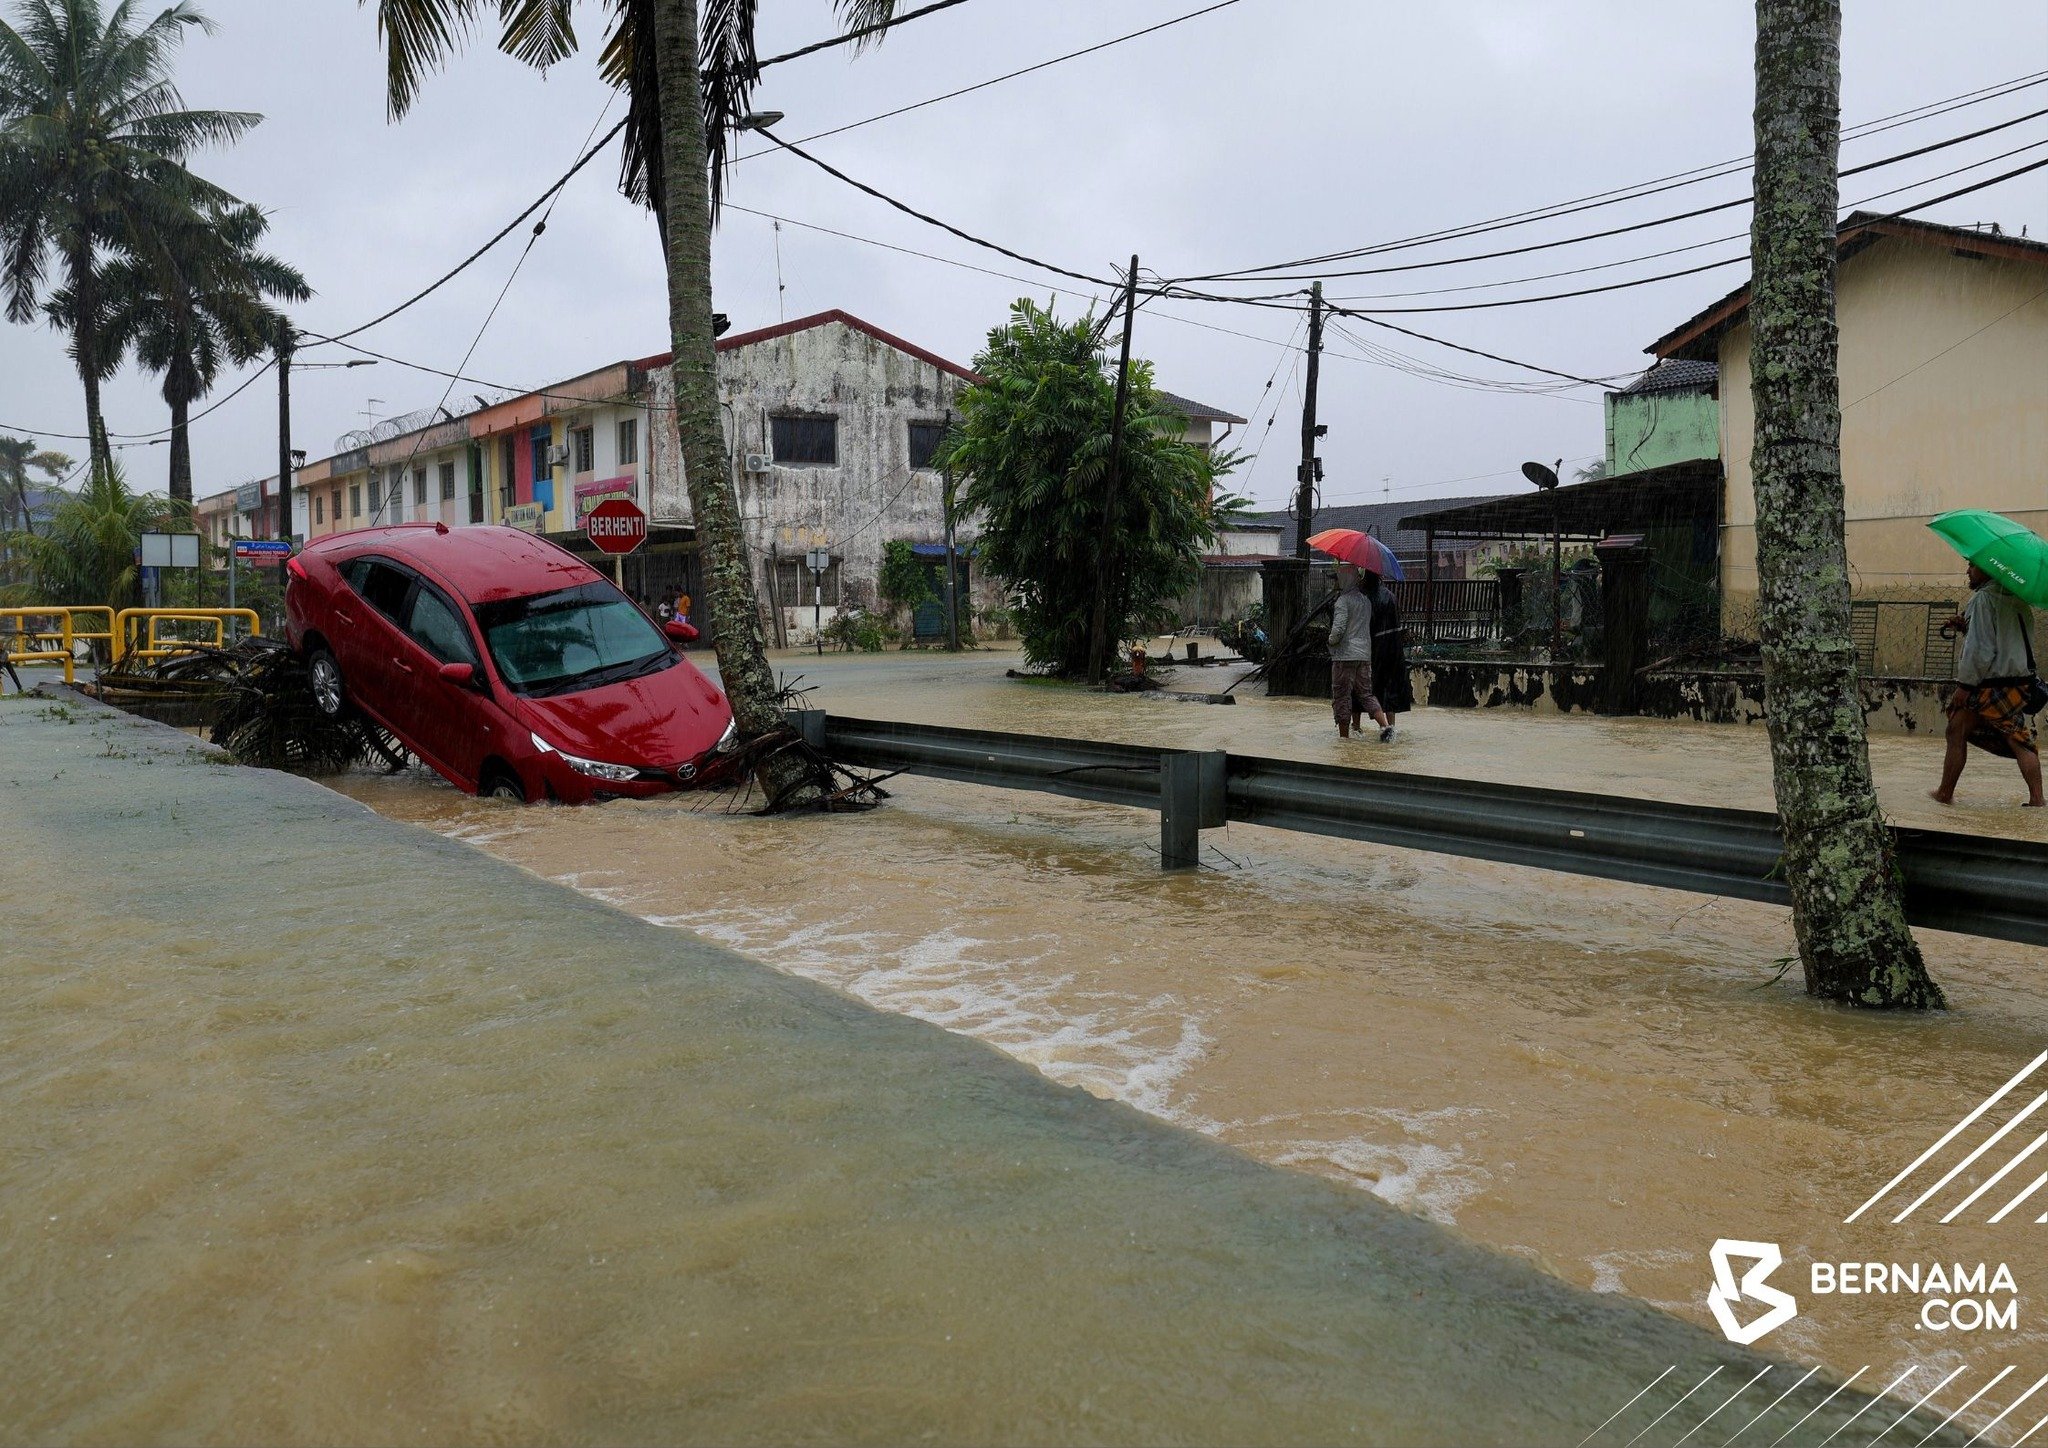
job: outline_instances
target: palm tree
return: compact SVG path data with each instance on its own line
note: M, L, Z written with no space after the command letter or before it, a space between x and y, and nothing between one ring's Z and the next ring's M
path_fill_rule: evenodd
M139 22L137 0L120 0L105 14L100 0L20 0L20 20L0 23L0 271L10 320L23 324L34 318L53 262L70 297L70 350L85 389L90 461L96 472L112 466L99 390L120 360L121 344L104 332L103 271L116 254L163 266L163 239L180 234L198 207L235 205L227 194L190 174L184 161L199 146L233 141L261 119L246 113L186 109L170 79L172 55L188 28L209 23L188 0L170 6L146 23Z
M78 491L61 502L41 535L16 534L8 540L27 564L29 593L37 604L127 607L137 601L139 581L137 554L142 533L165 525L170 511L163 496L131 493L117 466L92 471Z
M132 341L138 363L163 377L162 394L171 412L168 495L181 517L189 517L194 492L187 421L191 405L212 390L223 363L247 364L268 353L284 318L268 301L303 302L313 295L301 272L257 248L268 222L256 207L238 204L198 212L177 236L164 238L164 265L123 257L108 267L102 279L107 308L104 324L108 337Z
M612 0L613 26L600 57L601 74L629 97L621 189L654 211L666 252L677 425L721 675L742 734L753 739L782 727L776 680L766 658L760 617L721 425L712 317L711 234L722 192L728 140L744 117L758 67L753 37L759 0L700 0L687 0ZM573 55L579 46L566 0L377 0L379 28L388 53L388 103L395 118L408 110L425 75L461 44L479 13L497 11L500 50L541 68ZM849 31L890 19L895 0L834 0ZM792 755L769 754L768 773L794 768ZM770 798L783 797L789 776L765 778Z
M0 528L12 528L28 534L35 531L29 496L31 472L39 472L52 482L73 467L73 460L65 454L40 449L32 439L0 437Z
M1760 626L1775 793L1785 838L1784 862L1807 991L1823 998L1866 1007L1940 1008L1944 1003L1906 923L1894 842L1877 805L1856 681L1844 528L1835 298L1841 18L1839 0L1757 0L1751 376L1755 420L1752 466L1756 504Z

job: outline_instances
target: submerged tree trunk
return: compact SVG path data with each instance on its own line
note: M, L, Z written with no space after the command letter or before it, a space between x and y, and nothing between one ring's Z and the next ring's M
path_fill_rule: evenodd
M699 62L698 0L664 0L652 7L663 136L661 156L676 420L720 674L742 735L758 737L783 725L775 676L766 658L752 575L721 422L711 298L711 216ZM799 769L789 756L769 754L765 768L771 775ZM780 795L790 778L763 779L772 799Z
M1808 994L1864 1007L1925 1009L1945 1006L1904 919L1901 882L1891 834L1877 807L1855 675L1839 443L1840 420L1835 303L1840 0L1757 0L1755 205L1750 316L1759 615L1776 799L1785 834L1785 865Z

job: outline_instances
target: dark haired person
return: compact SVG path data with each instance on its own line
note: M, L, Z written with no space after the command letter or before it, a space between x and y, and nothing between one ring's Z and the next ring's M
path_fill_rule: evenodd
M2015 759L2029 792L2028 807L2045 805L2040 758L2032 724L2025 708L2036 675L2031 646L2032 615L2029 607L1972 563L1967 569L1972 594L1961 614L1948 621L1965 639L1955 664L1958 686L1947 707L1946 751L1940 785L1929 794L1939 803L1950 804L1972 743L1994 754Z

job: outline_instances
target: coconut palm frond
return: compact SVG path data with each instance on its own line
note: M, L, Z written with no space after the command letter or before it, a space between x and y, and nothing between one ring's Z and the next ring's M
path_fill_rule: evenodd
M748 115L751 95L759 74L755 35L757 0L706 0L701 17L699 38L703 120L712 217L715 221L722 206L732 129Z

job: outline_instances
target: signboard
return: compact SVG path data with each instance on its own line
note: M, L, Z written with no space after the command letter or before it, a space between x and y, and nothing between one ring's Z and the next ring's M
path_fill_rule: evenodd
M256 566L275 566L290 556L293 550L292 544L284 540L274 540L238 538L233 541L232 550L235 558L251 560Z
M178 568L197 568L199 564L199 536L195 533L179 533L143 532L140 538L139 563L144 567L153 568L171 567Z
M585 522L592 510L602 502L615 498L622 498L629 502L636 501L637 481L632 475L578 484L574 488L577 521L579 525Z
M236 511L245 514L252 514L260 511L263 501L263 486L260 481L247 483L236 487Z
M505 525L538 534L541 530L547 510L542 505L535 503L524 503L505 508L503 520Z
M647 532L646 514L634 502L621 498L612 498L599 504L590 511L585 523L586 534L593 546L606 554L621 555L632 553L644 543Z

